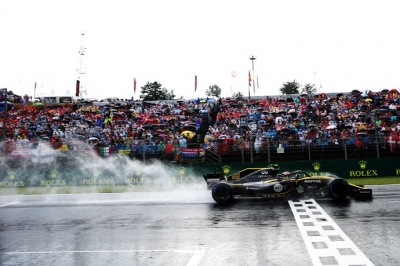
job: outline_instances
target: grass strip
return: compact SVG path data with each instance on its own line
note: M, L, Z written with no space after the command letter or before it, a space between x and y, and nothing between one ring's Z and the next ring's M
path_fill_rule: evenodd
M363 178L346 178L346 179L349 183L363 185L381 185L396 184L400 184L400 176L396 176L394 177L383 177Z

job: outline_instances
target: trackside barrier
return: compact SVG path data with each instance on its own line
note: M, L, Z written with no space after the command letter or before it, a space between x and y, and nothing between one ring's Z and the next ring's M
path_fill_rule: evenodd
M205 181L201 175L212 172L223 172L226 176L246 168L268 167L269 163L254 163L252 164L218 164L178 165L165 165L168 174L159 174L163 171L150 171L150 174L146 174L145 168L151 166L148 164L138 164L137 169L128 168L122 164L118 166L115 170L110 170L106 164L98 165L92 168L87 166L82 168L74 167L30 169L14 168L4 169L0 169L0 195L1 193L1 188L18 187L39 187L82 186L104 186L137 185L150 185L159 186L192 183L201 183ZM281 172L302 169L315 176L321 175L332 174L345 178L359 178L362 185L362 178L377 178L398 176L400 179L400 159L396 158L386 158L384 159L365 159L322 161L288 162L278 162Z

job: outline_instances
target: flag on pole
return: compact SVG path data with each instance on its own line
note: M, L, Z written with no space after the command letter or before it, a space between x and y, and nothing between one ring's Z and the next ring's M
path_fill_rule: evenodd
M258 77L258 73L257 75L257 89L259 89L259 84Z
M136 94L136 79L135 77L133 81L134 85L133 83L134 87L134 94Z
M232 71L231 74L232 77L235 78L237 77L237 73L234 71Z
M36 91L37 83L36 81L34 84L34 93Z
M195 75L195 92L197 89L197 75Z
M78 97L79 97L80 91L80 82L78 79L76 82L76 91L75 96Z
M250 72L250 70L248 76L249 82L249 86L251 86L252 78Z

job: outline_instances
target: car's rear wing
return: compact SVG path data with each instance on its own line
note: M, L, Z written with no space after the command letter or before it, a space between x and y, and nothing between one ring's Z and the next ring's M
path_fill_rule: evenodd
M204 178L207 184L207 189L211 189L218 183L223 180L225 180L225 178L222 172L215 172L211 173L203 175Z

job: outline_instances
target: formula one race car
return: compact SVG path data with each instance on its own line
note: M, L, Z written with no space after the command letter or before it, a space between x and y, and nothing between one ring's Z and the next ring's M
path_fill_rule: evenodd
M279 174L279 166L264 168L247 168L226 177L221 173L210 173L203 176L207 184L207 189L212 190L212 197L218 203L228 203L237 198L275 198L279 197L296 198L330 198L338 200L346 199L349 195L355 198L372 198L372 190L364 188L362 185L356 185L348 183L345 179L330 174L325 176L312 176L301 170Z

